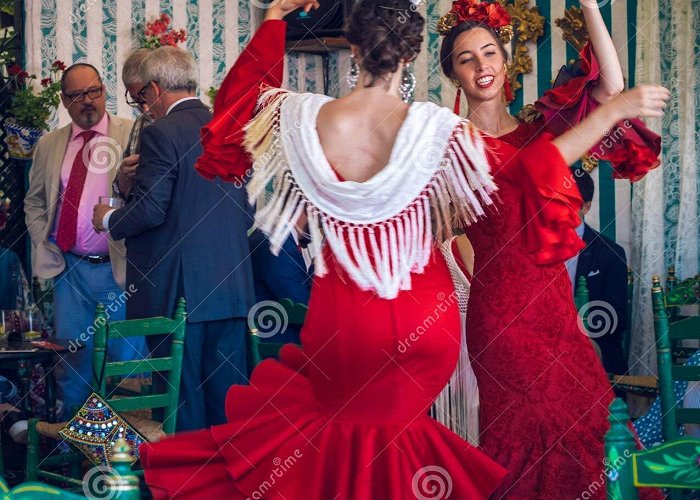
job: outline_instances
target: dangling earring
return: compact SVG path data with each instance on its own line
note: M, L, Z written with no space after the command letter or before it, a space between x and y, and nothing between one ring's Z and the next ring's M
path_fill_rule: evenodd
M504 71L505 75L504 82L504 97L507 104L511 103L514 99L512 89L508 75L506 65L504 65Z
M346 77L347 84L351 90L355 88L358 82L359 78L359 66L356 61L354 55L351 55L351 67Z
M451 81L452 83L457 89L455 101L453 108L453 110L454 114L459 115L460 113L461 87L461 85L459 81L459 80L453 78Z
M408 103L412 99L416 84L416 78L414 74L411 70L411 65L412 64L408 63L404 65L402 72L402 82L400 86L399 91L402 101Z

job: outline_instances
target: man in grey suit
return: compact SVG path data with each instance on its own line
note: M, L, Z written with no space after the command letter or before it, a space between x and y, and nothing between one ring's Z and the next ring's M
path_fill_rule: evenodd
M93 206L101 196L111 197L111 187L123 149L126 145L132 122L105 112L105 89L98 71L90 64L78 63L64 71L61 83L61 99L71 118L71 123L42 137L36 147L29 177L29 189L25 199L25 216L32 243L33 274L44 279L54 278L54 301L56 337L88 347L66 355L57 375L65 409L82 404L89 394L92 377L92 325L97 303L103 303L111 320L123 319L125 296L117 283L119 276L124 277L124 263L114 242L106 235L96 233L91 225ZM143 341L134 340L130 342L111 342L109 348L110 358L123 360L134 359L145 347Z
M247 381L246 353L247 313L254 302L251 266L248 257L247 227L250 223L243 190L225 182L204 180L194 169L194 163L201 153L200 128L212 118L209 109L196 97L197 69L190 54L176 47L161 47L147 56L140 67L144 86L139 93L156 120L142 131L140 155L131 200L121 209L111 211L106 206L96 206L93 221L98 229L107 228L114 239L126 238L127 256L127 283L133 284L137 291L127 307L127 317L172 316L178 296L186 297L188 315L177 426L178 431L197 429L225 422L224 399L230 385ZM166 338L148 342L152 353L157 356L170 350Z

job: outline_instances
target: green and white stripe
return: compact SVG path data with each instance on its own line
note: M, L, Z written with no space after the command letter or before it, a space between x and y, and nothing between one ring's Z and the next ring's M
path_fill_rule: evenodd
M131 111L124 101L119 71L128 52L139 43L145 22L153 20L163 11L171 15L173 28L185 28L189 36L185 46L196 56L200 81L200 96L210 87L220 83L242 49L250 39L252 31L261 21L264 12L251 7L249 0L96 0L88 2L81 0L41 0L41 2L27 2L26 51L30 71L45 73L51 61L57 56L68 63L84 59L102 70L108 90L109 109L123 116L131 116ZM416 100L432 100L452 107L456 90L441 72L438 59L441 39L433 30L438 18L450 8L450 0L429 0L419 7L427 22L424 33L425 47L413 65L417 79ZM593 174L598 188L593 209L587 218L593 227L600 228L618 241L629 251L630 193L629 183L610 180L609 169L604 166ZM535 71L523 78L524 89L520 91L514 109L533 101L547 89L559 68L576 53L561 38L559 29L548 24L539 44L529 47ZM634 36L634 20L637 0L614 0L603 8L603 13L610 25L625 73L634 65L635 46L627 43L628 35ZM322 90L323 64L317 56L295 54L287 57L284 83L294 90L318 91ZM329 94L339 95L347 91L346 75L350 65L349 51L342 51L333 55L329 64ZM531 0L530 5L537 5L548 21L562 17L567 5L578 5L578 0ZM70 118L62 111L59 115L59 123L66 123Z

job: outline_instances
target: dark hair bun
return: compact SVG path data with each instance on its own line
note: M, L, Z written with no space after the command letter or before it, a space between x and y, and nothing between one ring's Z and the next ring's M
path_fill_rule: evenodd
M345 31L348 42L359 47L361 59L360 66L376 78L397 71L399 63L403 60L413 61L420 51L423 38L424 18L417 11L417 7L408 0L361 0L354 7L347 23Z

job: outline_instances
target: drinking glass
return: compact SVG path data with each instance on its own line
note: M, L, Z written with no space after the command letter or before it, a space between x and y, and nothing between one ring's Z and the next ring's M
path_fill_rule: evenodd
M121 198L111 197L106 196L102 196L100 197L99 198L99 204L104 204L116 209L120 208L123 204L123 202Z

